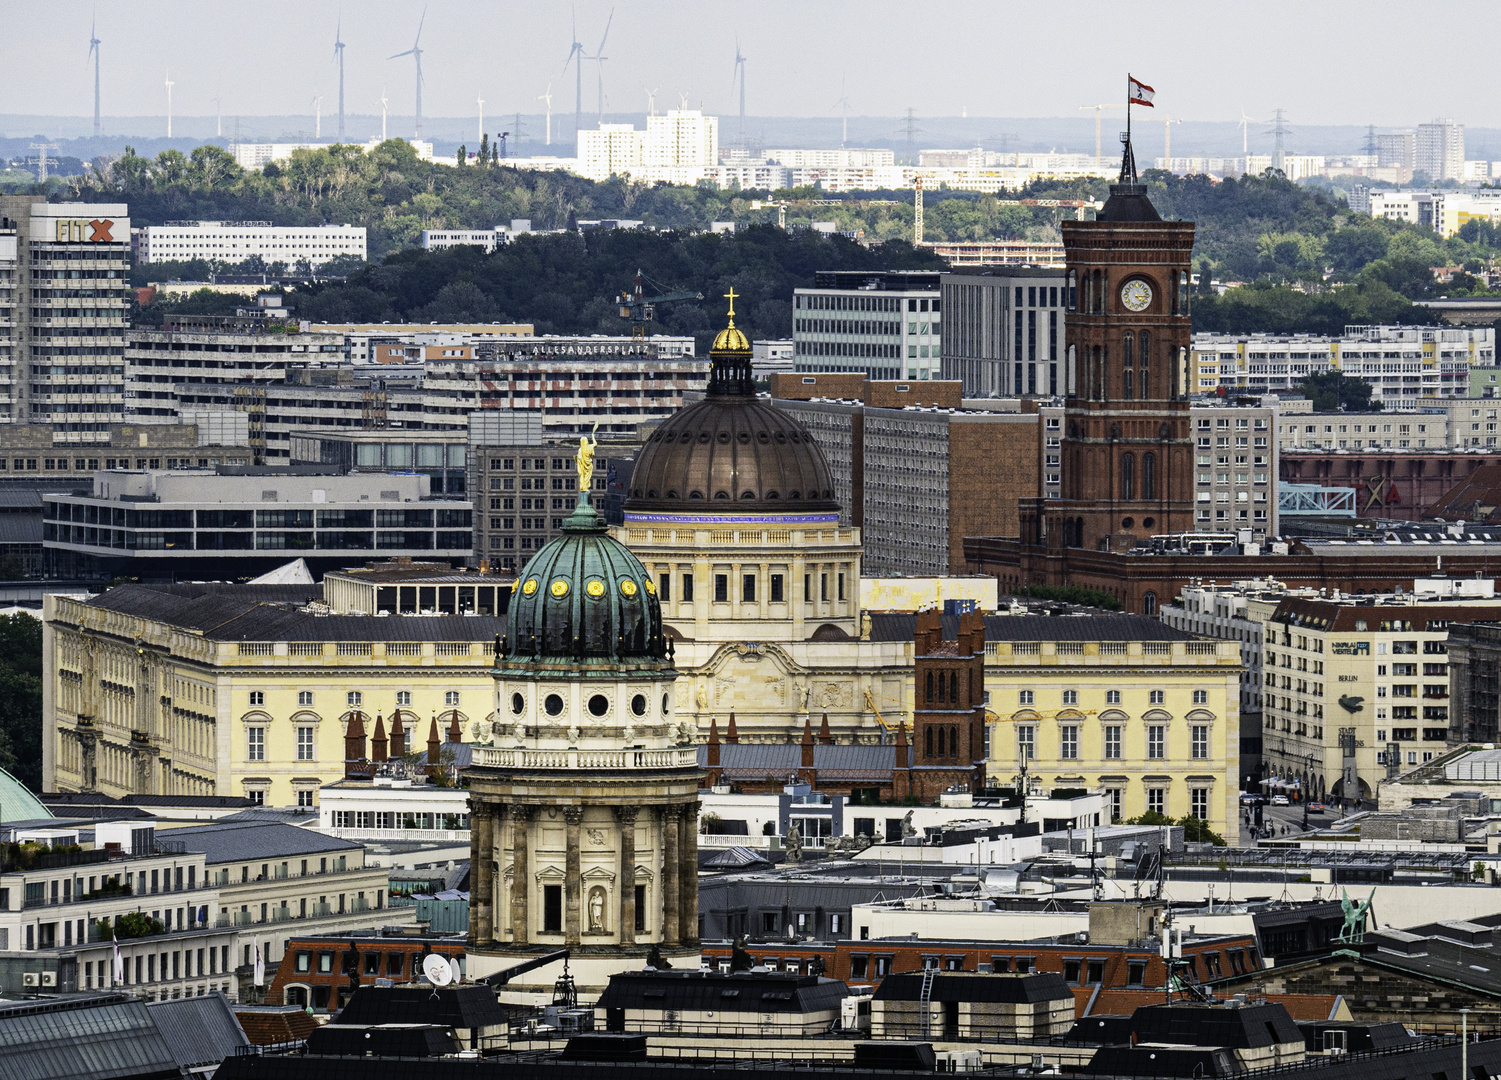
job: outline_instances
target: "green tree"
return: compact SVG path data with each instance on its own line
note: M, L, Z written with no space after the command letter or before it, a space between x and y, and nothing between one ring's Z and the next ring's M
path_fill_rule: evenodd
M40 621L26 614L0 616L0 765L33 791L41 791L42 721L42 638Z
M1206 843L1219 847L1226 847L1226 842L1222 836L1212 831L1206 822L1194 816L1191 815L1178 819L1177 824L1183 827L1185 842Z
M1298 392L1311 399L1315 412L1343 411L1350 412L1373 412L1382 410L1382 402L1371 400L1371 385L1367 380L1346 376L1336 371L1310 375L1296 386Z

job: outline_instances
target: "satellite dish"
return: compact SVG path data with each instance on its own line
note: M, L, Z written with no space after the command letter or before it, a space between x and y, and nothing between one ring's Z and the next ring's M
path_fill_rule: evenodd
M435 986L445 986L453 981L453 970L448 960L440 954L429 954L423 962L423 971L430 982Z

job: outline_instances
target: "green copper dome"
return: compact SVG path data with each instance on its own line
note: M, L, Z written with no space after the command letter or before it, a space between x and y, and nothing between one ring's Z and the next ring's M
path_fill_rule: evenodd
M627 661L666 658L660 607L654 583L643 564L623 545L608 535L606 523L588 502L586 491L572 514L564 521L562 533L536 553L521 573L509 606L507 638L500 651L512 658Z

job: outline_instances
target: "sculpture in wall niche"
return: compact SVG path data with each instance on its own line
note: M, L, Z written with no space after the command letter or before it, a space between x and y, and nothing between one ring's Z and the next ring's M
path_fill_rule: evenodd
M871 641L872 622L872 618L869 611L863 611L861 617L860 641Z
M707 686L703 680L700 680L697 687L695 700L697 707L700 711L707 710L709 703L709 698Z
M622 731L622 738L627 747L635 741L637 732L633 725L627 724Z
M578 745L581 734L581 730L576 726L570 726L567 730L567 740L570 747Z
M588 907L589 933L606 933L605 912L607 896L604 886L594 886L589 892Z
M799 863L802 859L802 839L799 825L793 824L785 836L786 861L790 863Z
M585 830L588 838L591 844L597 846L603 846L606 841L606 834L604 830L599 828L589 828Z
M518 720L511 728L511 734L517 745L520 746L524 744L526 731L525 724Z

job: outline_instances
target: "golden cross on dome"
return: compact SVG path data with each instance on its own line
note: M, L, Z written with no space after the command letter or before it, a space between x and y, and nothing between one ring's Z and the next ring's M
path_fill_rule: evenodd
M728 292L724 295L730 302L728 316L731 321L731 325L733 325L734 309L734 300L741 294L736 294L732 285Z

